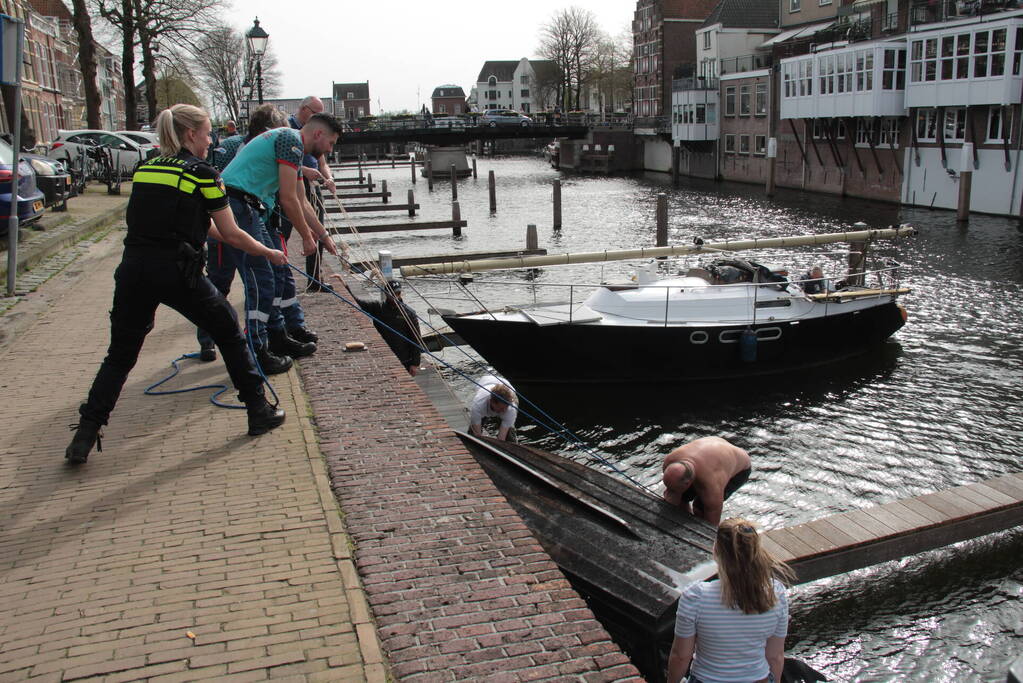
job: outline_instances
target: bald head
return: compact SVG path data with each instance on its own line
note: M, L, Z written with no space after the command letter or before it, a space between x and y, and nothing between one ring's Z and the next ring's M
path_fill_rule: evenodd
M313 115L324 111L324 105L321 99L311 95L304 98L300 103L298 111L296 113L296 118L299 124L304 126Z
M664 469L662 480L666 489L673 492L681 493L687 490L692 484L695 478L695 471L692 464L686 461L679 461L669 465Z

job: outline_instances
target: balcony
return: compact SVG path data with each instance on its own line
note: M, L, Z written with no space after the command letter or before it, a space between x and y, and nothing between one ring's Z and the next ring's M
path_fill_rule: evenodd
M685 77L672 80L672 91L677 92L693 90L718 90L719 82L717 78L695 77Z
M782 119L808 119L842 117L906 116L906 45L901 39L846 46L842 48L781 60L780 115Z
M917 26L924 24L935 23L973 16L987 15L1019 8L1015 0L920 0L911 4L910 11L910 25Z
M720 74L725 75L737 73L741 73L768 68L772 65L772 58L770 54L760 55L747 55L723 58L719 59Z
M910 33L907 37L909 52L909 71L906 101L907 107L930 107L984 105L1004 105L1018 103L1023 82L1023 16L996 18L989 16L952 19L944 25L936 25Z
M700 141L717 140L719 136L719 101L720 95L718 90L697 89L673 92L672 99L671 134L674 143L680 141Z

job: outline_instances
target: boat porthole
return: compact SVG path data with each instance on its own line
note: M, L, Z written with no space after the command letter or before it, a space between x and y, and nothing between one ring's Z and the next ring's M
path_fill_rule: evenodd
M707 342L710 336L704 331L693 331L690 336L690 342L693 344L703 344Z
M782 330L778 327L765 327L757 330L757 337L758 341L770 341L779 339L782 335Z
M726 330L719 333L719 342L727 344L732 343L737 343L740 337L742 331L738 330Z

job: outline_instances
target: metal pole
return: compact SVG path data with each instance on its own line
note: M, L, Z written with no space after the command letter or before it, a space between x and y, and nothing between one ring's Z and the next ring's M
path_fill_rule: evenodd
M410 157L411 179L413 184L416 184L417 180L416 175L416 161L415 156L413 153Z
M452 200L457 202L458 198L457 173L455 164L451 164L450 167L451 180L452 192Z
M426 162L427 177L428 183L428 190L431 191L433 190L433 170L432 159L428 158Z
M562 225L562 208L561 187L561 183L560 179L555 179L553 187L553 229L560 232Z
M495 174L493 170L490 170L488 178L490 211L492 213L496 213L497 209L496 198L496 187Z
M462 233L460 225L460 209L459 202L453 200L452 205L453 237L460 237Z
M477 174L477 159L475 155L472 158L472 175L474 179L477 179L478 175Z
M17 267L18 217L18 199L21 129L22 93L21 87L24 40L24 22L17 21L17 36L16 71L12 138L13 150L11 187L8 224L8 255L7 278L7 297L15 296Z
M262 81L261 62L261 57L257 57L256 72L257 80L258 102L261 106L264 102L263 97Z

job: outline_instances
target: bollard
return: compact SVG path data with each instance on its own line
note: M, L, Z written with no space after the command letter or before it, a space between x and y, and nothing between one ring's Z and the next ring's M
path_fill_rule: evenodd
M372 175L371 173L367 173L366 178L367 191L372 191L373 189L373 184Z
M969 222L969 218L972 186L973 160L973 143L963 143L959 177L959 190L957 210L957 222L961 224Z
M766 197L773 197L775 193L775 175L776 171L777 139L773 137L768 139L767 148L768 170L767 168Z
M474 179L478 179L477 170L477 160L475 154L472 159L472 175Z
M667 213L667 197L665 193L659 193L657 196L656 219L656 246L661 247L668 246Z
M363 184L363 178L364 178L363 174L362 161L361 155L360 155L357 162L358 174L358 182Z
M561 187L561 183L560 179L555 179L553 187L553 229L560 232L562 225L562 210Z
M410 155L411 178L414 185L417 181L416 166L416 159L414 154Z
M428 185L428 190L432 192L434 183L433 182L433 173L432 160L428 158L426 162L426 166Z
M408 212L410 217L415 216L415 207L414 192L411 188L408 191Z
M393 155L392 153L390 156L391 161L391 165L392 169L396 168L395 159L394 153Z
M453 237L460 237L462 233L461 228L459 224L460 220L460 207L458 202L454 201L452 204L452 221L454 222L453 229Z
M497 209L496 196L496 187L495 174L493 170L490 170L488 179L489 191L490 213L496 213Z
M388 203L387 180L385 179L381 181L381 188L383 203Z
M457 202L458 198L457 173L455 164L451 164L450 167L451 182L452 192L452 200Z
M527 224L526 243L526 251L534 251L538 249L538 241L536 225L534 224Z

